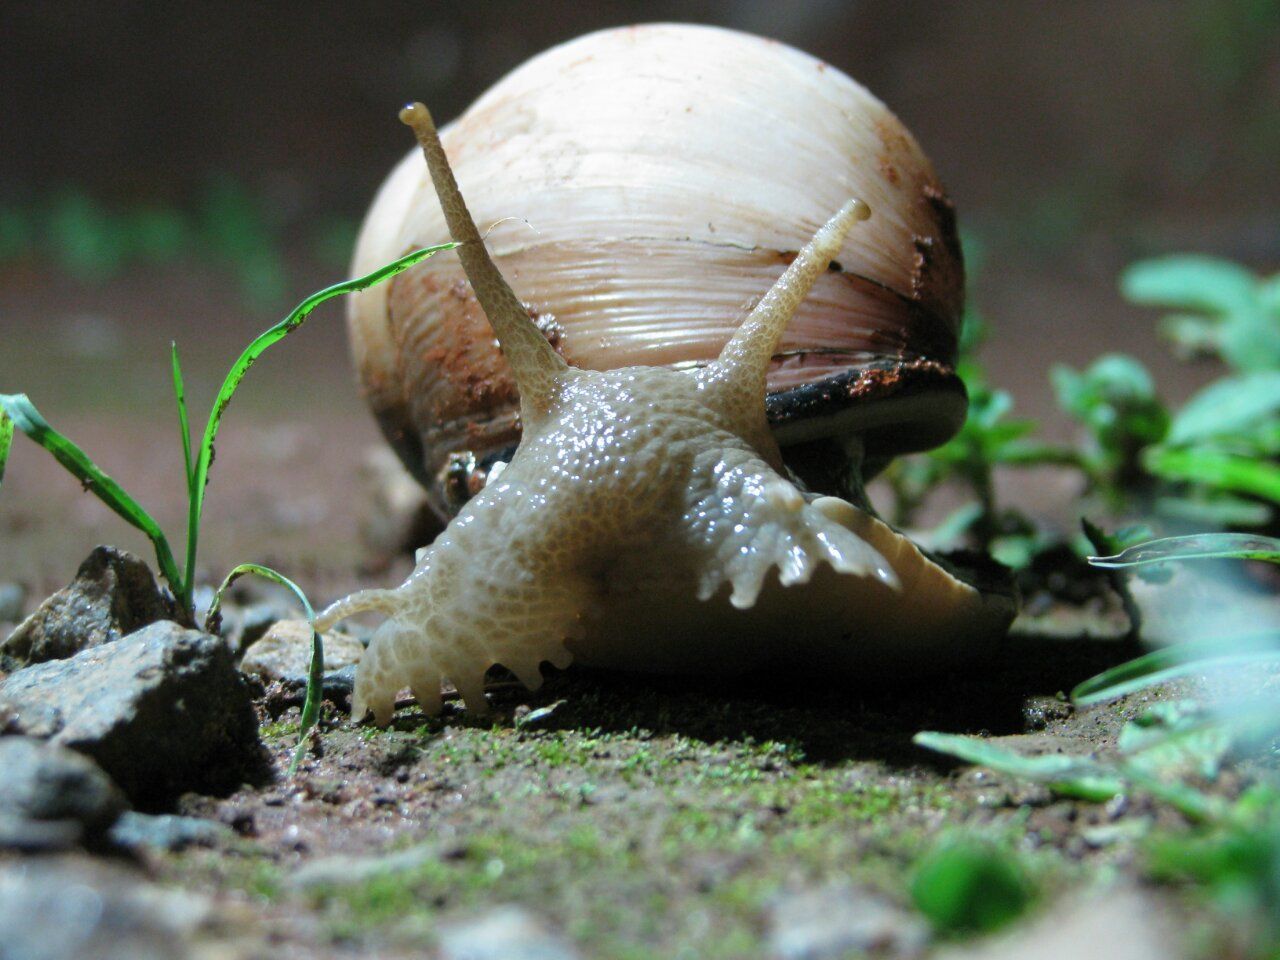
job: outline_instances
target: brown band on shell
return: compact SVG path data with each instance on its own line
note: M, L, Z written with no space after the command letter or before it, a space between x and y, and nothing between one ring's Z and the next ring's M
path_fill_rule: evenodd
M913 398L930 403L918 405L921 414L907 416L909 406L901 405L904 415L863 434L863 441L869 454L898 453L929 448L948 439L960 428L967 404L967 392L951 365L929 360L913 360L904 362L884 361L870 363L837 376L769 395L765 401L770 425L785 435L779 438L785 449L786 425L837 416L857 404L861 410L891 399L898 402Z

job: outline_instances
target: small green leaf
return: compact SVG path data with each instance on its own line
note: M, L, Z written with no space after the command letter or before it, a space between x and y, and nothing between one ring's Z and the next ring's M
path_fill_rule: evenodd
M1166 442L1171 445L1181 445L1250 429L1262 419L1280 413L1280 370L1267 370L1220 379L1194 395L1174 418Z
M1033 900L1033 889L1023 869L1014 857L991 846L970 841L954 841L937 847L917 865L911 885L912 898L918 908L938 930L947 933L989 932L1005 925L1022 914Z
M1095 566L1107 568L1134 567L1147 564L1202 559L1235 559L1262 560L1280 564L1280 539L1253 534L1215 533L1162 538L1135 545L1112 556L1088 557L1089 562Z
M1227 313L1238 309L1252 301L1258 281L1253 273L1231 261L1199 255L1176 255L1134 263L1121 274L1120 285L1122 294L1130 301L1140 305L1218 313Z
M11 422L9 433L15 427L46 450L74 476L81 482L82 486L128 523L143 532L153 544L161 574L176 594L180 591L182 581L167 540L156 521L112 478L99 468L79 447L48 424L25 394L0 395L0 405Z
M176 342L171 340L171 366L173 383L179 421L179 425L184 457L184 474L189 498L193 493L192 485L193 483L191 438L184 384Z
M1273 511L1269 506L1261 502L1210 489L1196 489L1193 494L1184 496L1169 495L1157 497L1153 505L1153 510L1157 515L1197 527L1261 527L1269 521Z
M1098 802L1107 800L1123 790L1123 782L1088 756L1079 757L1056 753L1036 756L1026 756L982 738L926 731L918 733L913 737L914 744L975 764L985 766L1009 775L1044 783L1062 795Z
M14 431L14 425L6 410L0 406L0 483L2 485Z
M1222 347L1221 335L1217 323L1199 315L1181 314L1171 314L1162 318L1159 323L1159 330L1164 337L1174 343L1176 354L1183 359L1192 359L1220 354Z
M1179 449L1160 446L1143 451L1142 462L1148 471L1166 480L1193 482L1229 491L1250 494L1280 503L1280 465L1224 452L1203 448Z

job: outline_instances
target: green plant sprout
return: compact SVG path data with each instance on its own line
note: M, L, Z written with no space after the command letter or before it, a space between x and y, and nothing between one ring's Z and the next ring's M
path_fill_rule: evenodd
M1164 439L1169 429L1169 414L1157 396L1150 375L1138 361L1122 355L1113 354L1101 357L1081 373L1059 365L1051 369L1050 376L1059 406L1086 428L1086 441L1074 457L1075 465L1084 473L1091 486L1102 492L1113 509L1122 506L1135 492L1140 493L1150 484L1140 460L1143 450Z
M1061 366L1053 368L1052 377L1060 406L1086 428L1086 438L1077 461L1091 489L1099 493L1111 511L1135 509L1179 522L1225 526L1259 526L1269 521L1280 494L1280 370L1257 371L1223 378L1200 390L1172 417L1156 395L1150 376L1136 359L1110 354L1080 373Z
M229 587L242 576L254 575L278 584L290 590L301 605L311 629L312 650L309 663L305 698L300 717L299 736L287 773L292 777L306 751L309 732L320 719L324 662L322 637L314 628L315 613L304 592L298 585L273 569L254 563L244 563L236 566L229 572L215 592L209 606L204 625L206 632L217 633L220 628L222 598Z
M1123 727L1114 758L1057 754L1028 756L977 737L929 732L918 733L914 739L918 745L1011 775L1044 783L1060 795L1102 802L1122 793L1141 791L1169 804L1193 822L1230 822L1231 804L1188 783L1191 777L1212 780L1220 763L1231 751L1270 743L1280 731L1280 711L1269 697L1228 709L1210 711L1202 703L1160 704ZM1245 637L1231 637L1166 647L1110 669L1078 685L1071 693L1076 706L1089 706L1187 675L1218 669L1280 664L1280 631L1272 629ZM1280 539L1230 534L1208 534L1191 537L1168 538L1135 545L1114 556L1089 559L1098 566L1117 569L1188 560L1230 558L1280 563Z
M335 284L304 299L284 319L256 337L231 366L217 394L198 448L193 449L181 368L176 345L171 346L171 365L184 457L185 478L188 494L187 536L184 566L179 568L168 539L157 522L117 482L98 467L81 448L50 426L25 394L0 394L0 438L0 478L10 449L8 439L15 427L49 452L93 494L128 523L143 532L153 544L159 571L172 592L177 617L186 625L195 625L194 596L197 551L204 502L218 429L234 393L255 361L271 346L302 325L314 309L330 299L376 285L400 273L433 254L456 246L451 243L417 250L361 278Z
M252 365L268 348L302 325L314 310L329 299L379 284L438 252L454 248L457 244L447 243L415 251L363 277L336 284L305 298L281 321L256 337L231 366L216 396L199 447L193 449L184 382L176 344L171 344L171 366L188 496L187 536L184 566L179 568L168 539L159 524L112 478L99 468L77 445L50 426L25 394L0 394L0 479L2 483L15 427L45 449L107 507L146 535L154 547L158 568L172 595L174 617L186 626L195 626L194 596L197 553L204 501L218 430L229 403ZM319 719L324 648L319 634L312 628L312 650L298 743L289 768L291 775L303 756L309 731ZM289 588L303 605L309 623L314 624L314 612L303 591L289 579L265 566L248 563L235 566L215 593L205 625L206 630L217 630L222 596L234 581L247 573L263 577Z

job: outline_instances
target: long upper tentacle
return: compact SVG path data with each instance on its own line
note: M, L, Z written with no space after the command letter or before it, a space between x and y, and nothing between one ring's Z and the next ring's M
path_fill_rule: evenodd
M358 591L335 601L319 613L315 619L315 629L323 634L339 622L360 613L374 611L390 615L396 612L399 602L399 598L395 590L379 589L374 588Z
M522 413L527 420L546 409L554 390L556 374L568 366L538 329L491 259L458 187L428 109L422 103L414 103L401 110L400 119L412 128L422 149L451 234L460 244L457 251L473 290L497 337L504 355L512 370L521 399Z
M729 411L761 409L769 364L784 331L800 304L840 250L846 235L855 223L870 218L870 208L861 200L851 199L815 235L799 252L793 261L743 322L715 361L699 374L708 390L709 397Z

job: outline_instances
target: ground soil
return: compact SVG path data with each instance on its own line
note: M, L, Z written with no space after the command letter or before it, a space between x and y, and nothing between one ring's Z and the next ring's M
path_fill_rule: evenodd
M678 681L570 672L554 675L536 695L499 682L492 717L476 718L451 701L436 719L405 703L388 730L350 724L344 703L328 704L324 724L295 776L285 772L297 733L297 697L266 689L259 703L275 781L225 798L187 797L179 809L229 823L240 838L227 846L151 857L146 868L162 882L210 894L239 912L277 956L417 956L436 942L439 925L502 903L522 903L592 957L765 957L778 899L839 880L864 884L905 905L912 863L947 836L980 837L1018 855L1039 893L1037 911L1049 910L1062 892L1143 876L1144 838L1154 829L1186 827L1177 815L1137 795L1104 806L1056 798L1048 790L947 761L911 744L918 730L989 734L1030 752L1106 752L1121 725L1168 690L1077 712L1061 696L1079 681L1134 654L1116 598L1101 588L1085 590L1070 607L1043 596L996 657L959 674L868 678L868 684L725 678ZM210 488L200 578L213 583L234 563L256 559L299 580L318 603L362 585L395 583L410 565L361 545L361 513L370 499L360 466L381 441L352 387L337 309L332 309L258 365L227 417ZM225 364L258 324L226 320L243 308L219 293L221 278L195 273L161 289L145 278L97 291L56 286L40 276L9 276L0 291L4 314L44 321L56 335L19 337L6 345L4 384L27 388L54 424L79 440L173 531L182 527L185 491L168 392L166 350L173 304L204 304L180 326L196 425ZM28 586L28 607L67 581L93 544L110 541L149 557L148 544L80 490L48 457L18 437L0 503L0 579ZM1001 479L1020 506L1070 519L1074 491L1069 477ZM1204 927L1208 914L1161 889L1162 916L1180 929Z

